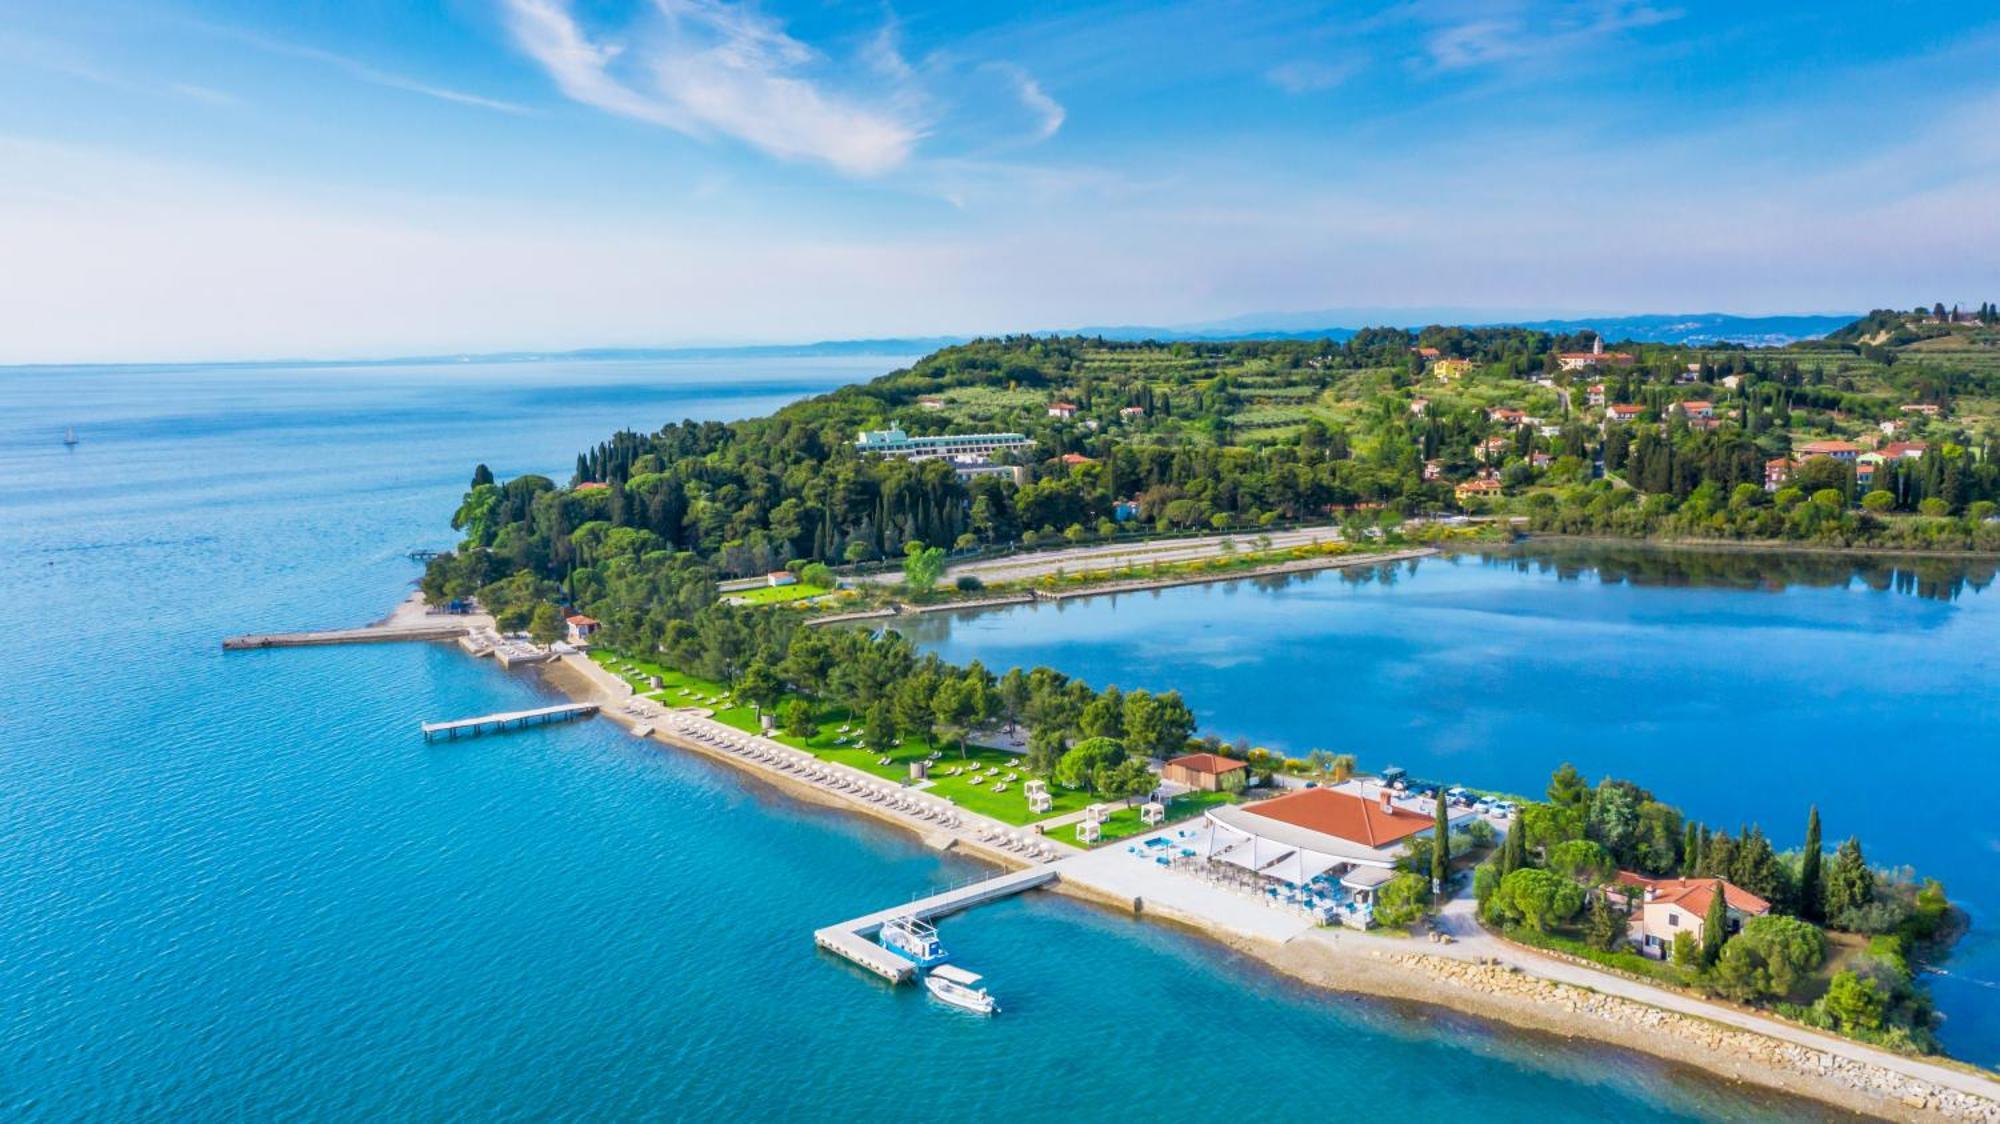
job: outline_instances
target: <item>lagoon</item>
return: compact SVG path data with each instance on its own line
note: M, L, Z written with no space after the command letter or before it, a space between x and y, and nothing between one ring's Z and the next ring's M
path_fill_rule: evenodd
M1192 1121L1252 1104L1279 1120L1321 1115L1390 1092L1402 1109L1510 1120L1788 1117L1801 1110L1650 1059L1295 986L1208 942L1051 896L1029 896L947 922L946 937L1001 990L1008 1014L991 1022L953 1016L908 990L895 995L811 949L810 929L979 872L892 829L777 795L720 766L641 743L598 721L426 747L417 723L537 704L551 693L435 644L221 653L219 638L238 631L356 624L384 613L417 574L404 552L451 541L445 521L475 463L564 477L577 451L623 425L742 416L897 364L875 359L361 366L0 370L0 580L17 612L7 676L0 677L0 1114L9 1119L850 1118L940 1105L969 1118L1072 1119L1081 1106ZM1222 1049L1223 1070L1184 1064ZM70 452L57 439L72 424L84 441Z
M1626 776L1718 828L1758 822L1780 847L1799 845L1809 804L1819 804L1829 843L1858 833L1876 865L1909 865L1938 878L1975 914L1976 928L1933 984L1954 1053L1993 1066L2000 1058L2000 822L1989 811L2000 784L1991 715L2000 690L2000 599L1991 564L1568 546L1445 556L1374 569L1189 587L923 618L899 628L948 659L1000 666L1047 664L1096 684L1182 690L1207 731L1300 756L1315 747L1356 754L1365 769L1399 764L1421 778L1539 796L1553 766L1569 760L1590 776Z

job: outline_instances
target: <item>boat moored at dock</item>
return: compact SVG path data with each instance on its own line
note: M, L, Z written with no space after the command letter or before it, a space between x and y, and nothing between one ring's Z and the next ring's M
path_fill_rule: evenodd
M995 1014L1000 1010L997 1002L982 985L982 975L948 964L942 964L931 969L924 977L925 988L935 997L948 1004L979 1014Z
M935 926L912 915L902 915L885 921L877 935L878 942L885 948L912 961L921 968L928 968L944 963L950 956L940 941Z

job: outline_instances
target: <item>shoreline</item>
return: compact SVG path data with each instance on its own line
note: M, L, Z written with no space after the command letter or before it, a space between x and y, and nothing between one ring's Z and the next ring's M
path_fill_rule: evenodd
M1782 540L1720 540L1586 535L1551 532L1520 531L1518 539L1499 545L1502 549L1536 545L1580 545L1606 547L1621 546L1655 550L1760 554L1797 554L1839 556L2000 562L2000 552L1898 548L1887 546L1845 546Z
M1282 975L1322 990L1427 1006L1518 1029L1634 1052L1764 1090L1862 1114L1904 1120L1973 1120L2000 1124L2000 1082L1973 1066L1963 1070L1964 1081L1912 1077L1904 1067L1842 1057L1769 1034L1496 964L1434 953L1419 941L1365 934L1334 935L1317 930L1283 941L1230 931L1213 920L1066 876L1053 883L1053 891L1136 919L1163 922L1252 957ZM1032 865L1019 857L775 770L754 768L742 758L654 729L648 740L706 756L783 792L821 806L850 811L908 831L935 850L957 850L1010 871ZM539 679L575 701L600 703L600 713L630 733L647 722L618 708L632 694L622 681L603 673L581 656L535 667ZM1958 1072L1956 1062L1911 1058L1912 1063ZM1852 1053L1881 1053L1856 1042Z

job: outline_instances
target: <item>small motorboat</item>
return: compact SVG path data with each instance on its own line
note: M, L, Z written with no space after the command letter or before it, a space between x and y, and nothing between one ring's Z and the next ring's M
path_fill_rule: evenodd
M953 1006L976 1013L989 1015L999 1013L998 1003L980 984L984 978L978 974L947 964L930 969L924 978L924 984L933 996Z

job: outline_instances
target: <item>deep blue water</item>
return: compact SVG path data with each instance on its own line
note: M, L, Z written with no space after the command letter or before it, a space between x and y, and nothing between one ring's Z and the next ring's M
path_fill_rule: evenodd
M1095 682L1183 691L1207 730L1303 756L1312 747L1356 754L1365 769L1400 764L1418 777L1540 795L1554 766L1570 760L1589 776L1625 776L1718 828L1757 822L1783 848L1802 840L1809 805L1818 804L1828 845L1853 833L1876 865L1909 865L1942 880L1978 923L1932 983L1954 1054L2000 1066L2000 824L1984 809L2000 792L1993 714L2000 680L2000 591L1988 587L1992 569L1950 582L1930 579L1947 564L1923 562L1924 574L1827 558L1725 558L1726 573L1713 574L1715 557L1656 554L1637 576L1619 564L1632 553L1567 549L1545 554L1444 557L1359 573L1201 586L922 620L904 631L950 658L999 666L1046 664ZM1744 570L1764 574L1759 582L1733 580Z
M1303 1119L1391 1095L1400 1109L1502 1120L1782 1115L1786 1108L1642 1058L1297 988L1201 940L1047 896L1023 898L947 922L950 942L993 979L1009 1010L993 1021L956 1017L909 990L896 994L812 950L810 929L979 872L888 829L786 799L709 763L640 744L599 722L427 748L415 725L541 698L538 686L432 645L386 645L223 655L217 641L233 631L354 624L385 612L416 574L405 551L450 540L444 521L475 463L564 476L577 450L619 426L759 413L788 398L887 369L890 360L479 366L0 371L0 584L14 620L0 705L0 1119L878 1118L1069 1119L1091 1109L1193 1121L1254 1104L1266 1118ZM70 452L56 438L74 423L84 443Z

